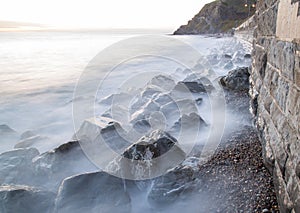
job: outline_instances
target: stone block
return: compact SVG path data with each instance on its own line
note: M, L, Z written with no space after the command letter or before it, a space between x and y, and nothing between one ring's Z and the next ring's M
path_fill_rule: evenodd
M300 52L299 50L299 54L296 54L295 58L295 62L294 77L294 82L299 89L300 87Z
M286 161L288 155L287 154L285 150L285 146L278 132L272 122L270 122L268 128L269 128L270 144L272 148L275 160L278 162L280 168L282 173L284 174Z
M292 81L293 81L294 77L295 59L296 46L293 43L279 40L275 39L274 38L271 42L269 49L268 56L269 63L271 64L276 68L280 70L283 76Z
M280 212L284 213L291 212L293 205L287 192L286 185L286 184L282 176L281 169L280 171L279 165L275 160L275 166L273 172L273 177L275 189L277 196L278 201L280 209Z
M295 212L300 212L300 182L298 177L295 174L291 176L290 177L287 183L287 191L289 195L291 202L293 203L292 208L293 208Z
M281 111L280 110L275 102L273 101L271 104L270 108L270 112L271 118L273 122L277 129L279 128L279 125L278 125L281 120L285 118Z
M276 2L273 6L262 12L262 11L257 14L257 22L258 20L257 32L260 37L260 35L267 36L275 36L276 34L276 26L277 18L278 6L278 2Z
M298 90L294 87L290 87L287 98L286 109L287 114L290 116L291 116L291 121L292 121L294 126L298 126L296 124L297 121L294 120L294 118L298 116L300 112L299 111L298 100L300 97L300 91Z
M274 167L275 157L274 159L274 154L272 148L270 144L270 139L269 134L267 130L267 128L265 128L262 135L262 154L264 163L268 170L272 173Z
M278 82L279 76L278 72L274 71L271 70L273 69L268 69L267 72L271 72L272 74L271 80L269 84L266 84L269 86L270 90L270 94L274 97L276 94L278 86Z
M280 108L284 113L286 109L286 106L287 98L289 91L289 84L284 78L280 77L278 79L278 86L277 86L275 94L273 92L273 96L277 102Z

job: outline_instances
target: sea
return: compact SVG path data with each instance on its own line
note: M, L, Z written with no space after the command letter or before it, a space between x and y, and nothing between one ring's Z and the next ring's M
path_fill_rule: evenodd
M173 36L169 30L121 30L75 31L48 31L8 32L0 32L0 125L8 127L14 131L14 137L3 136L0 143L0 153L14 148L14 146L24 139L24 132L39 136L40 140L29 146L38 148L41 153L52 149L72 139L77 127L73 122L73 104L74 92L79 80L86 68L97 55L105 54L112 47L116 48L117 44L129 40L134 43L132 39L144 37L160 36L181 42L195 49L202 56L221 59L211 65L213 70L219 75L225 75L229 70L239 66L249 65L251 61L238 60L237 55L241 56L250 52L250 48L244 43L240 43L235 37L195 36ZM131 72L137 73L144 67L145 61L153 60L141 58L132 62L127 63L124 69L114 73L116 79L126 79ZM182 68L176 63L165 63L156 59L149 63L146 69L163 70L171 74ZM110 95L113 89L119 89L119 83L110 83L110 88L106 91L105 96ZM164 48L168 48L176 54L181 52L180 50L166 44ZM232 58L230 64L221 54L229 53ZM132 49L137 48L133 44ZM151 44L154 48L156 43ZM100 114L105 112L97 112Z

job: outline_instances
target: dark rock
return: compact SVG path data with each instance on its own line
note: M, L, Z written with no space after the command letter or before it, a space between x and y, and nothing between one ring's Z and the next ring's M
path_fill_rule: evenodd
M30 187L26 186L0 186L0 213L12 213L23 212L38 213L42 212L47 213L52 213L53 211L55 194L51 192L45 191Z
M153 205L161 207L167 206L173 203L180 197L184 195L188 194L188 191L192 191L193 187L193 182L195 179L195 173L198 169L198 165L194 163L190 164L191 163L184 163L172 169L165 174L155 179L153 184L148 196L148 201ZM185 161L189 161L188 159Z
M51 190L56 190L60 184L62 180L69 176L85 172L89 172L98 170L89 160L85 155L82 150L78 141L72 141L58 147L51 151L44 153L33 160L33 167L35 171L35 175L37 179L34 184L39 186L39 185L47 188Z
M189 115L183 114L179 119L172 127L169 134L174 135L174 137L178 137L179 133L183 133L183 131L193 132L194 130L194 134L202 128L207 126L206 122L196 113L190 113Z
M227 76L222 77L220 80L221 85L225 88L231 90L235 90L239 91L248 90L249 88L249 73L248 68L244 67L242 68L240 68L230 71Z
M105 117L100 117L96 119L98 120L92 119L88 119L84 121L80 128L77 132L73 137L75 139L81 141L85 141L98 143L98 141L100 146L108 146L115 151L119 153L129 146L129 142L125 139L124 139L126 135L126 131L121 127L120 123L119 123L113 119ZM101 147L97 148L101 149Z
M67 213L71 212L78 213L86 212L99 213L97 212L106 213L116 212L119 213L126 213L131 211L131 203L130 198L124 187L122 179L117 178L104 172L97 172L91 173L83 174L71 177L64 180L59 189L55 204L55 208L56 212L63 213Z
M178 82L178 83L174 88L174 90L185 92L187 92L189 91L193 93L205 93L210 92L214 89L212 85L210 84L204 84L200 82L201 80L197 81L184 81Z
M123 156L129 159L140 160L145 160L143 159L150 160L156 158L164 154L170 150L177 142L177 140L167 133L162 131L157 130L146 136L141 138L138 142L134 144L124 151ZM146 159L149 157L147 152L149 151L153 154L151 154L151 159Z
M141 120L136 121L133 125L133 127L137 132L142 133L147 133L151 128L151 126L148 120L143 119Z
M251 59L252 58L251 54L245 54L244 57L246 59Z
M139 180L152 178L162 174L184 160L185 158L185 153L179 146L176 139L171 136L167 133L160 130L156 130L148 135L143 137L135 143L125 150L123 154L112 161L107 167L109 171L120 177L131 179Z
M196 101L197 105L202 105L200 104L204 101L203 100L202 98L198 98L194 101Z
M112 122L108 123L107 126L106 126L100 130L100 135L98 136L103 138L105 143L113 150L119 153L120 153L131 144L131 143L127 141L124 137L126 133L118 122Z
M224 57L228 59L232 59L232 56L228 54L225 54Z

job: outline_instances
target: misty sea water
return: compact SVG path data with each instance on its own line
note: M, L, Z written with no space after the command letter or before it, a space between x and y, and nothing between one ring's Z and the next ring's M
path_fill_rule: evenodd
M24 132L29 130L44 138L43 142L39 142L35 146L40 152L44 152L70 140L74 134L74 130L72 118L72 104L73 92L79 77L91 59L104 49L115 43L124 39L147 34L152 34L167 35L167 32L157 31L150 32L130 31L87 31L49 32L44 31L38 32L0 32L0 125L5 124L17 132L17 136L12 138L4 139L0 145L0 152L12 149L19 139L19 136ZM197 36L172 36L190 45L199 51L202 55L208 55L214 52L218 53L218 48L231 45L233 38L220 38ZM131 71L141 69L144 60L140 60L126 68ZM152 66L161 66L160 69L169 69L170 73L175 72L176 67L163 67L163 64L159 65L155 64ZM126 71L118 73L116 78L126 78ZM219 69L219 75L225 74L227 70ZM112 83L112 87L118 88Z

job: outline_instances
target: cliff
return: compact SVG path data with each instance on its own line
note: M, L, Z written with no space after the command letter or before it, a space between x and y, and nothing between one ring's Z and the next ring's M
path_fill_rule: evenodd
M252 3L254 3L254 0L248 0L250 7L245 7L245 1L237 0L217 0L205 5L197 15L195 15L193 19L189 21L187 25L183 25L173 33L175 35L192 34L211 34L224 33L229 32L233 28L238 26L243 23L246 19L254 14L255 8L251 7Z

